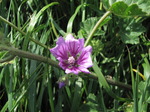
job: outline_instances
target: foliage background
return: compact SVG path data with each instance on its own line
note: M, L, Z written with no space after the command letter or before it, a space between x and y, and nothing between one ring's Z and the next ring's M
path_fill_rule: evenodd
M56 60L50 53L48 49L54 47L57 39L60 35L66 37L66 33L73 33L76 38L83 38L87 39L93 28L99 19L103 16L109 6L113 14L111 14L103 21L94 34L89 44L93 46L93 52L92 57L94 63L97 63L90 71L94 72L114 80L122 82L126 84L132 85L132 89L128 90L117 86L109 85L111 87L106 89L107 83L100 80L101 78L96 79L89 77L89 75L81 73L80 76L73 77L70 85L65 87L59 90L57 82L60 77L65 75L63 71L48 64L39 61L23 58L16 57L11 61L0 64L0 108L1 112L9 111L16 112L99 112L103 112L107 111L112 112L122 112L120 111L129 112L149 112L150 110L150 80L149 76L150 72L150 66L149 62L150 56L149 41L150 37L149 33L150 29L150 21L149 16L145 16L147 12L144 5L139 5L140 0L139 1L136 6L140 6L135 9L143 9L144 13L139 10L133 10L138 13L134 13L129 14L126 10L129 8L124 5L131 6L133 4L126 2L118 2L112 6L107 5L107 1L112 1L110 0L52 0L0 0L0 16L15 25L18 29L9 26L9 24L1 20L0 21L0 37L3 38L6 42L10 42L13 47ZM7 57L7 51L0 50L1 58ZM38 43L33 42L31 38L35 39L47 47L40 46ZM109 94L110 91L114 93L117 97L128 98L124 100L118 98L114 98L114 95ZM119 12L119 7L125 8ZM1 45L3 43L2 38L0 43ZM138 72L133 72L133 68L137 71ZM46 8L47 4L52 4L47 7ZM131 12L133 8L129 7ZM146 77L145 81L142 77ZM150 4L148 2L144 4ZM98 68L95 68L98 64Z

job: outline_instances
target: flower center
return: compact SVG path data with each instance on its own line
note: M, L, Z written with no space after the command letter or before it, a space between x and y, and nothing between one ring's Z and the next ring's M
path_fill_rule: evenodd
M71 55L68 59L68 63L71 65L74 65L75 63L75 58L72 56Z

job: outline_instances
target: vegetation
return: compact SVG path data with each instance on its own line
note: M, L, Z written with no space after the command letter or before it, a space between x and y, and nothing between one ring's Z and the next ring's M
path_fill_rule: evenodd
M0 111L3 112L150 112L150 40L150 26L150 1L138 0L54 0L4 0L0 0ZM92 55L93 67L89 68L90 74L80 73L79 75L67 74L58 66L58 61L50 52L51 48L55 47L57 39L61 36L65 38L70 32L77 39L84 38L85 42L84 46L91 45L93 50ZM59 89L58 81L65 81L66 85L65 87Z

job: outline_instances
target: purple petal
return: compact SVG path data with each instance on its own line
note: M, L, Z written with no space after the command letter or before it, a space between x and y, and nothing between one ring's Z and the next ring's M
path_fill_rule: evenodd
M66 45L64 40L63 37L59 37L57 43L56 47L55 47L51 49L50 48L50 52L57 58L60 57L64 60L66 60L68 57L68 49L67 45Z
M66 37L66 41L68 41L75 40L72 34L68 34Z
M51 49L50 50L51 53L56 57L57 57L57 52L56 51L58 50L58 46L56 45L57 46Z
M58 85L59 83L59 88L61 88L65 86L66 85L65 82L59 82Z
M61 57L63 59L67 59L68 58L67 51L68 53L68 49L66 45L64 44L60 45L55 45L57 46L51 49L50 50L50 51L56 58Z
M93 66L92 60L90 54L91 56L91 52L92 50L90 46L89 47L83 48L82 52L81 52L80 56L77 61L78 65L79 65L85 68L89 68L89 67Z
M65 41L63 37L61 36L60 36L57 41L56 44L60 45L64 43L65 43Z
M92 50L92 47L90 46L88 46L83 49L87 52L90 52L91 54Z
M57 51L54 51L57 53L57 57L61 57L64 61L65 60L68 58L68 48L65 43L60 45L59 46L57 49ZM55 50L56 50L56 49L55 48Z
M65 70L67 69L69 65L65 62L64 61L60 61L59 64L60 67Z
M65 73L70 74L68 73L73 73L77 75L80 71L78 68L72 67L74 68L69 69L71 68L67 68L65 72Z
M87 52L84 56L79 58L78 61L78 65L82 66L86 68L92 67L93 65L92 60L89 53L87 55Z
M77 40L78 39L74 39L72 40L66 41L66 45L68 46L68 49L71 55L75 57L83 48L84 46L84 42L83 44L84 40L83 39Z
M68 34L66 38L66 41L65 41L68 47L68 49L70 53L72 56L76 56L81 50L82 48L83 50L84 44L84 39L76 39L71 35L73 34Z
M86 68L80 66L79 68L80 70L81 71L88 74L91 72Z
M57 55L57 52L60 47L64 42L65 44L65 39L64 41L63 37L59 37L56 43L56 46L54 48L50 49L50 51L55 57L59 57Z
M80 46L82 49L84 46L84 38L80 39L78 39Z

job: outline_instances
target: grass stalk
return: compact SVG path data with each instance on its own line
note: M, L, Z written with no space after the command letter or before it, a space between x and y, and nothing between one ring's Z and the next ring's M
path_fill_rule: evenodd
M6 23L12 27L16 30L20 32L20 33L25 36L28 35L19 28L7 20L1 16L0 15L0 20L1 20ZM35 43L47 49L48 49L48 47L40 42L30 37L29 36L29 40L30 40Z
M138 90L137 86L136 81L134 77L133 71L132 68L133 70L132 63L129 49L128 48L127 46L128 53L130 66L131 75L132 83L133 99L134 101L134 112L138 112L138 101L137 96L138 98L137 92L137 88Z

